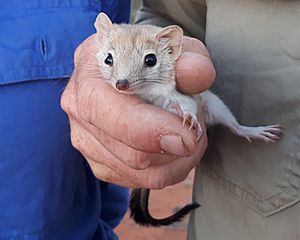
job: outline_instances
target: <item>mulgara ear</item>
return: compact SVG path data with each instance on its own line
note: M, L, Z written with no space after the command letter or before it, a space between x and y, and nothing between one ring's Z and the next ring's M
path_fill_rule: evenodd
M101 12L97 17L95 22L94 25L96 29L98 37L99 36L108 37L111 33L115 31L115 27L109 18L105 13Z
M174 59L175 60L180 56L181 52L181 47L183 34L183 30L178 26L176 25L172 25L162 29L155 37L158 41L167 41L169 45L170 51L170 53Z

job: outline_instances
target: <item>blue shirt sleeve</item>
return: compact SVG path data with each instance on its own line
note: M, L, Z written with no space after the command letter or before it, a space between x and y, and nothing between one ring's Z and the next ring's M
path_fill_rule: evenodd
M124 188L114 184L103 182L101 182L101 186L102 204L106 207L102 209L101 214L101 219L107 223L111 228L115 228L120 222L127 210L129 202L129 192L127 188Z
M118 239L113 230L125 213L128 205L128 189L111 184L104 183L96 179L83 156L73 147L70 141L70 127L68 118L60 106L60 99L69 77L73 69L73 57L75 48L87 37L95 32L93 24L99 12L104 11L110 16L113 22L119 23L129 21L130 0L26 0L0 1L0 135L0 239L21 240L40 240L44 239L67 240L113 240Z

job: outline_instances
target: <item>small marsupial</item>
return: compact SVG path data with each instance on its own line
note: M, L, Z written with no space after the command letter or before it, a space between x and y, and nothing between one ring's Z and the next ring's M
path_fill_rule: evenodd
M95 25L97 32L97 42L99 49L96 56L102 78L108 82L114 88L121 93L126 94L134 94L140 97L149 103L176 114L180 116L183 120L183 124L189 124L191 129L195 130L197 140L201 134L201 127L197 118L198 108L202 107L205 114L205 124L209 126L218 124L223 125L229 128L231 132L246 139L250 142L253 140L260 140L268 143L272 143L279 139L283 129L278 125L252 127L240 125L226 105L214 94L210 91L206 91L200 94L188 96L176 90L175 73L175 63L181 53L181 48L183 33L182 29L178 26L174 25L162 28L156 26L148 25L113 24L110 20L104 13L100 13L96 20ZM198 203L188 204L173 215L162 219L157 219L152 217L148 209L149 189L133 189L131 195L130 207L131 211L131 216L139 225L154 226L168 225L178 221L190 211L200 206Z

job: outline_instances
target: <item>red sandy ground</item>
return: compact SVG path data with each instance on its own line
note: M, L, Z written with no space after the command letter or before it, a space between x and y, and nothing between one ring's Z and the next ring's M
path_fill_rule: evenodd
M116 230L120 240L182 240L186 239L186 232L188 217L187 217L181 222L168 227L155 228L151 227L142 227L134 223L132 219L129 218L129 214L127 213L121 224L120 224ZM191 202L192 185L193 177L193 173L191 173L187 179L181 183L175 185L170 187L160 190L151 191L150 204L150 211L154 217L165 217L174 212L177 207L181 207L187 203Z

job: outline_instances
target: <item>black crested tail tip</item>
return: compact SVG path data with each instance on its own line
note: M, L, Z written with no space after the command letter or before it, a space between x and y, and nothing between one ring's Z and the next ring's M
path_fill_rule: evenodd
M149 189L134 189L131 194L130 205L130 211L131 209L130 217L138 224L144 226L151 226L156 227L163 226L167 226L179 221L191 211L201 206L200 204L196 203L188 204L169 217L158 219L152 217L149 212L148 205Z
M129 203L130 211L130 217L138 224L143 226L147 226L152 225L149 221L145 215L144 210L145 212L144 205L142 208L141 203L141 189L133 189L131 193L130 204ZM147 207L148 209L148 206Z

